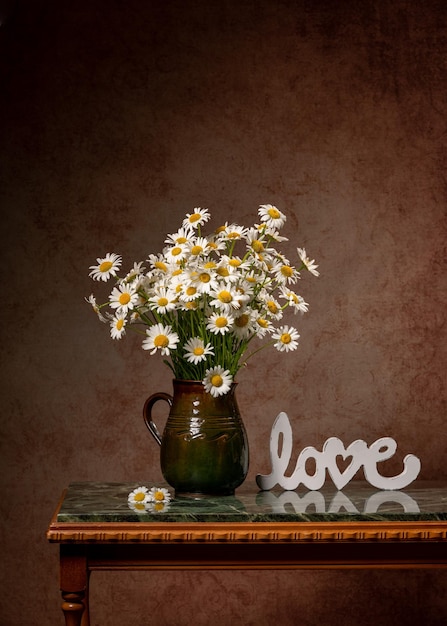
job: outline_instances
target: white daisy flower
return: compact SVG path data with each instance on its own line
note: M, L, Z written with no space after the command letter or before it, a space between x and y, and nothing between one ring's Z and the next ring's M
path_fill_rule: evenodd
M271 269L271 273L274 274L276 281L280 284L292 284L296 283L299 277L298 271L292 266L288 263L287 259L286 259L276 261Z
M191 284L195 287L200 294L205 293L209 293L218 288L218 284L215 272L209 269L204 266L198 266L190 275Z
M185 228L181 227L176 233L168 235L166 241L164 242L171 246L174 245L183 245L187 243L194 235L194 233L191 227Z
M188 245L188 251L191 256L196 258L200 256L208 253L209 241L204 237L198 237L191 241Z
M288 352L294 350L298 347L298 340L300 336L295 328L286 325L277 329L277 331L272 334L272 338L276 340L274 347L280 352L284 351Z
M299 312L304 313L308 311L308 303L306 303L303 297L290 290L285 287L281 287L281 292L279 297L283 298L287 300L289 305L293 308L295 313Z
M183 228L191 227L195 229L200 225L202 225L210 219L210 215L207 209L203 209L198 207L196 207L192 213L187 213L186 217L183 221Z
M133 285L131 284L122 283L113 289L109 297L110 307L122 313L126 313L134 308L138 301L139 297Z
M240 240L244 238L247 230L248 229L233 223L229 225L226 223L217 229L216 233L218 237L224 241L228 241L230 242Z
M145 269L143 266L143 262L135 262L132 269L127 274L124 279L124 282L132 282L136 279L142 276L142 274Z
M201 338L197 337L193 337L184 345L185 355L186 360L191 363L196 364L202 361L206 360L208 355L214 355L214 351L212 346L209 342L206 346L204 342Z
M90 304L92 306L93 310L97 315L100 321L103 322L108 322L107 318L102 315L100 311L100 306L96 303L96 299L92 293L88 298L85 298L86 302Z
M120 266L122 261L121 256L114 253L107 253L104 258L97 258L97 265L93 265L88 269L92 270L89 274L90 277L95 280L101 280L105 282L111 277L115 277L118 270Z
M176 244L171 247L165 249L164 252L166 259L169 263L173 263L177 264L187 258L189 252L187 248L186 244Z
M143 349L147 350L151 350L150 354L155 354L156 350L160 350L163 356L169 356L171 350L175 350L179 339L178 335L172 329L170 325L165 326L158 322L146 330L147 337L143 340L142 345Z
M125 328L127 321L125 313L117 313L115 317L113 317L110 323L111 331L110 330L112 339L116 339L119 340L125 333Z
M171 499L171 495L168 489L156 487L152 487L149 492L149 501L153 503L165 503L163 504L169 503Z
M240 295L237 291L229 282L226 282L215 290L211 292L210 297L213 299L210 301L210 305L228 314L235 309L240 309L240 301L239 303Z
M264 204L259 207L258 212L262 222L266 223L270 227L275 228L281 228L286 221L286 216L274 206L270 204Z
M304 267L315 276L319 276L319 272L317 271L318 265L315 264L315 260L310 260L308 256L307 258L306 251L304 248L297 248L297 252L302 262Z
M209 318L206 327L209 330L215 335L228 333L232 329L234 318L230 315L222 313L213 313Z
M234 317L233 330L235 336L241 339L245 339L254 333L253 322L252 323L253 317L252 313L249 310L239 313Z
M142 486L138 487L129 493L128 498L128 502L134 504L145 504L150 501L149 492L147 487Z
M280 320L283 316L283 312L280 303L276 299L271 296L267 296L263 303L267 314L272 318L276 320Z
M262 317L258 317L255 321L255 328L256 336L259 338L264 338L267 333L271 332L272 328L272 325L270 321L264 317L260 316Z
M150 308L155 310L159 314L164 314L169 311L174 310L176 306L172 292L167 288L163 286L158 286L154 288L153 294L148 299L148 301Z
M204 381L203 382L206 391L214 397L226 394L230 390L233 379L229 371L230 370L225 370L220 365L206 370Z

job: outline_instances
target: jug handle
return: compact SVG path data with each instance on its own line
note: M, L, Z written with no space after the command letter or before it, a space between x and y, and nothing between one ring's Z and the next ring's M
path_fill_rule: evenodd
M143 411L143 415L145 423L149 431L152 435L159 445L161 446L162 438L158 429L155 423L152 419L152 408L157 401L162 400L168 403L171 408L172 404L172 399L173 399L171 395L163 392L159 392L150 396L146 401L144 405Z

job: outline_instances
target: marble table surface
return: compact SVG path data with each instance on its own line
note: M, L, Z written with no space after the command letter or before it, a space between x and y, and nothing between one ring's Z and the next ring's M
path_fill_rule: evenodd
M246 481L236 492L234 496L206 497L198 498L175 497L167 504L156 509L149 506L141 512L134 511L128 503L128 494L138 486L152 487L155 483L147 482L139 483L87 482L72 483L69 487L57 516L57 521L70 523L91 522L256 522L363 521L447 521L447 482L434 482L416 481L401 491L380 491L365 482L351 482L342 491L338 491L330 482L317 492L300 489L293 491L272 490L260 492L254 482ZM157 482L156 487L167 487L173 497L175 492L165 484Z

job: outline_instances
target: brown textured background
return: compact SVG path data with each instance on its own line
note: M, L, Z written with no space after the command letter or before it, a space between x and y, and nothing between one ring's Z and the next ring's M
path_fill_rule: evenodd
M398 459L389 469L400 471L402 456L411 451L422 459L421 479L447 478L445 457L446 377L446 126L447 11L444 1L193 1L2 1L0 7L10 7L9 19L0 27L0 189L2 220L2 396L1 400L2 526L0 617L1 626L62 624L57 573L57 547L46 544L45 530L61 490L72 480L159 481L158 448L146 432L140 412L149 393L170 389L169 371L140 349L138 340L112 341L83 300L95 287L86 274L96 257L113 250L123 255L126 268L162 247L165 234L175 230L186 213L196 206L208 207L217 222L229 220L251 225L259 203L271 202L288 214L287 232L293 245L304 246L320 264L321 278L301 280L300 289L312 308L300 321L301 348L286 359L267 351L240 376L239 399L251 442L250 480L269 469L268 440L272 422L280 409L290 414L297 453L305 444L320 445L332 434L346 441L391 435L399 442ZM95 626L157 623L171 625L331 625L445 624L447 620L447 572L327 572L301 572L93 574L92 579L92 618Z

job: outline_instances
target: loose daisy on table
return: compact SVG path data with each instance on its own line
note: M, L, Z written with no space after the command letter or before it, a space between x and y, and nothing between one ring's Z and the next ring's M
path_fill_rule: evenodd
M150 501L149 490L146 486L140 486L131 491L128 496L128 502L132 504L136 504L143 505Z
M165 488L155 487L148 488L144 486L140 486L128 494L128 505L135 513L156 512L158 513L167 509L171 501L171 495L168 489Z
M307 313L309 305L293 285L299 284L302 271L318 276L318 265L309 258L305 249L293 246L297 255L285 254L276 248L289 239L279 233L286 223L286 215L273 204L261 204L258 210L259 223L246 227L231 221L206 233L202 231L211 219L208 209L197 207L187 214L177 229L165 237L163 250L148 255L145 261L134 262L130 270L119 277L123 257L115 253L108 253L89 268L89 276L98 283L113 282L108 296L99 304L94 294L86 299L101 322L108 322L112 340L118 340L134 332L141 335L141 347L151 355L159 355L170 368L176 379L200 381L208 393L215 397L227 394L233 387L237 373L251 358L255 359L261 349L271 347L284 354L298 349L299 331L287 323L286 314ZM149 502L137 501L133 505L143 509ZM166 506L168 502L163 499L157 504Z

